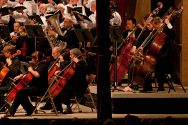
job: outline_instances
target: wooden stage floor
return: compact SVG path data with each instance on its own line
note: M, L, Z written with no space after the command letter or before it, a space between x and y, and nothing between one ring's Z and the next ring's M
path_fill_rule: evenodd
M133 93L134 92L127 92L117 91L111 92L112 102L112 108L113 112L112 117L114 119L122 119L129 114L137 116L142 120L147 119L164 119L167 117L171 117L177 119L181 121L185 121L182 123L188 123L188 112L188 108L184 109L181 109L181 104L183 105L183 108L188 105L188 101L185 101L185 105L184 102L174 106L169 106L169 104L173 103L173 99L175 99L174 103L178 103L176 99L185 100L188 100L188 94L183 91L181 87L177 85L176 87L175 85L175 93L172 89L169 94L168 92L168 88L166 88L166 91L161 92L157 92L155 87L153 92L151 93L141 93L137 91ZM55 119L58 120L71 120L76 118L79 119L85 119L83 120L92 119L97 119L97 114L96 110L92 111L90 107L79 104L82 111L81 114L76 107L75 109L74 109L72 114L60 114L60 113L57 115L49 110L45 110L46 113L39 112L38 114L34 114L31 116L25 116L25 112L22 108L21 105L19 108L17 112L14 117L9 117L6 119L9 119L13 121L17 120L20 124L23 119L23 121L30 120L40 120L44 121L45 120L49 122L50 121ZM169 99L170 102L163 108L159 109L156 105L150 104L149 105L151 105L152 109L148 108L147 104L144 103L148 102L146 103L152 103L145 100L155 100L160 101L162 98L162 102ZM140 110L150 110L156 109L157 111L160 110L166 110L165 107L170 107L170 110L176 110L174 109L180 110L187 110L187 111L178 113L180 112L175 113L171 112L158 112L154 111L153 113L152 112L143 112ZM96 93L97 95L96 89L97 91L96 86L90 86L90 90L94 98L96 98ZM4 120L3 116L4 118L5 113L1 112L3 113L0 113L0 125L1 125L2 120ZM44 105L44 103L41 103L38 108ZM143 108L142 103L147 106ZM188 91L188 86L184 88ZM159 107L160 103L156 103ZM63 106L65 110L65 106L63 105ZM132 100L136 100L137 101L132 101ZM135 106L137 107L135 110ZM141 106L139 104L140 102ZM121 110L120 112L118 111ZM45 124L47 123L46 121Z

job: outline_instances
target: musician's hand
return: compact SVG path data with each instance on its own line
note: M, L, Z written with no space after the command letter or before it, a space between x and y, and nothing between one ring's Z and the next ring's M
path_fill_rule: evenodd
M58 71L55 71L54 75L56 76L57 75L60 73L60 70L56 70Z
M135 47L134 45L130 51L131 54L135 54L136 50L136 46Z
M59 57L60 62L63 62L64 60L63 56L61 54Z
M12 35L12 40L15 44L18 38L17 34L16 36L15 34L13 37Z
M8 65L9 67L12 63L12 60L10 58L6 58L6 62Z
M86 47L89 48L91 47L91 42L87 42Z
M28 67L28 71L30 72L34 71L32 67Z
M48 29L48 36L51 37L55 37L57 33L53 30L52 29Z
M24 74L21 74L15 77L14 78L15 82L16 81L22 77L23 77Z

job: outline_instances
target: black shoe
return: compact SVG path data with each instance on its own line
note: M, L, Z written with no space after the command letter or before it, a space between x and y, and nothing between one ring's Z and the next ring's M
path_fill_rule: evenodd
M34 105L31 110L26 113L25 116L31 116L33 113L35 109Z
M51 110L52 108L52 106L46 103L44 106L40 107L41 110Z
M73 113L71 109L67 109L62 113L65 114L72 114Z
M147 89L143 88L145 89L139 91L142 93L150 93L154 90L151 88Z

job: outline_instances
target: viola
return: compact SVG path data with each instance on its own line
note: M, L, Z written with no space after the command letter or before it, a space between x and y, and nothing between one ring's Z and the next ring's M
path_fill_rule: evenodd
M7 65L6 63L0 71L0 85L2 83L4 79L7 75L9 71L9 68L5 65ZM21 51L20 50L16 50L18 51L10 57L13 58L21 54Z

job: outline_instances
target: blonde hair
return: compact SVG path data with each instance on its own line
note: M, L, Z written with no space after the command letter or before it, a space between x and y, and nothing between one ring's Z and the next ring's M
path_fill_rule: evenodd
M10 52L11 54L15 53L15 49L16 50L14 45L10 44L8 44L3 48L2 52Z
M75 48L74 48L70 50L70 53L74 55L74 56L80 58L78 57L82 58L80 57L82 54L83 53L79 50L81 49Z

